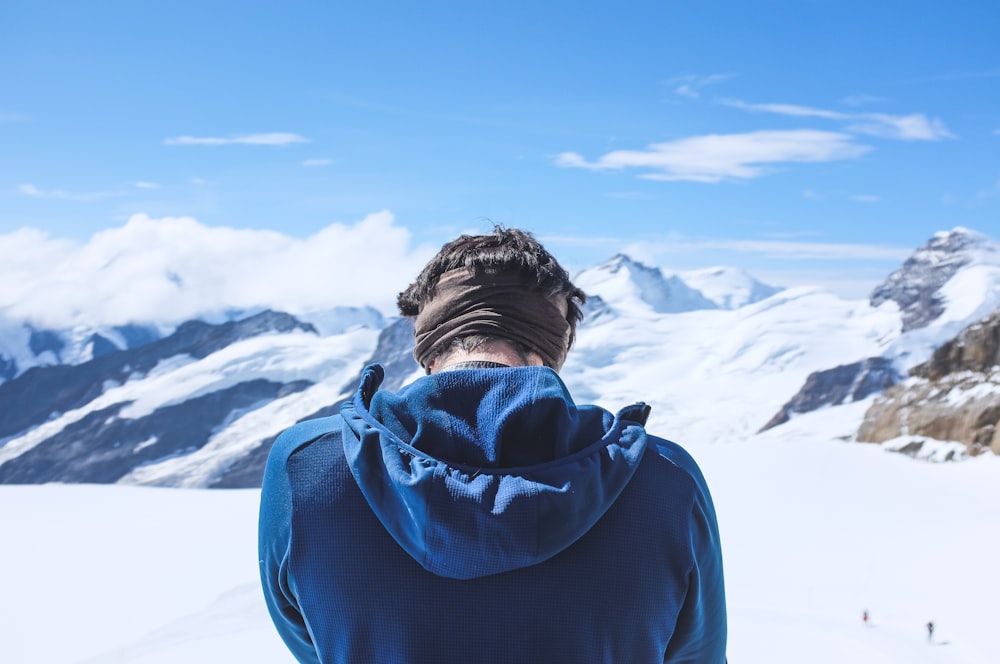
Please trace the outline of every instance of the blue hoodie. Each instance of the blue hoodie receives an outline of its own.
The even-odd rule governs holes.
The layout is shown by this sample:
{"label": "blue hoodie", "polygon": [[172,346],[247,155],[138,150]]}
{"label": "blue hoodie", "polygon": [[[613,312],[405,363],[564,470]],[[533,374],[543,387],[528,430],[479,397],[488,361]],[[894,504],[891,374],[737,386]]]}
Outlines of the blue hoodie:
{"label": "blue hoodie", "polygon": [[269,456],[262,492],[259,541],[261,575],[268,607],[282,638],[300,662],[691,662],[719,664],[725,661],[726,617],[720,548],[714,508],[703,478],[692,458],[676,444],[648,435],[643,427],[648,408],[639,403],[614,414],[595,406],[576,406],[556,373],[546,367],[458,370],[423,377],[396,393],[378,391],[383,370],[375,364],[365,370],[360,388],[337,416],[302,423],[281,434]]}

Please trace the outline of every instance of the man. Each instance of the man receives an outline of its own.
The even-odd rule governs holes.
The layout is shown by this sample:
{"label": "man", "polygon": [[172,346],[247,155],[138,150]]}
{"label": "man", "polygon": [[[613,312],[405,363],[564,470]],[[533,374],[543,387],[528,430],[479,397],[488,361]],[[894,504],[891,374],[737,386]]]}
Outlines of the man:
{"label": "man", "polygon": [[690,662],[720,664],[725,661],[726,617],[718,528],[709,491],[693,459],[676,444],[647,434],[643,425],[650,408],[639,403],[613,414],[596,406],[575,405],[557,373],[572,343],[585,297],[558,263],[528,232],[497,227],[491,235],[463,236],[445,246],[398,299],[401,314],[415,318],[415,357],[428,373],[396,393],[378,390],[384,374],[377,364],[366,369],[358,390],[337,416],[304,422],[289,429],[276,441],[265,472],[260,519],[260,564],[267,605],[282,638],[300,662]]}

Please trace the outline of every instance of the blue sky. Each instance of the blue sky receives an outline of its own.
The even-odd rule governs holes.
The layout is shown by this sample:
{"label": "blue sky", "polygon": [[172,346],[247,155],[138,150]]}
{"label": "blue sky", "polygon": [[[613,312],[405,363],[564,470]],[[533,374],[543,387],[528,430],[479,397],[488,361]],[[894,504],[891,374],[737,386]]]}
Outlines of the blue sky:
{"label": "blue sky", "polygon": [[1000,8],[995,2],[712,1],[690,2],[189,2],[62,2],[7,0],[0,9],[0,237],[25,227],[84,244],[101,229],[120,227],[134,214],[193,217],[205,226],[268,229],[304,239],[336,222],[349,225],[384,210],[419,243],[439,244],[459,232],[485,230],[493,222],[532,229],[571,267],[586,267],[623,250],[669,270],[735,264],[777,284],[825,283],[845,294],[861,295],[936,231],[964,225],[997,238],[1000,232]]}

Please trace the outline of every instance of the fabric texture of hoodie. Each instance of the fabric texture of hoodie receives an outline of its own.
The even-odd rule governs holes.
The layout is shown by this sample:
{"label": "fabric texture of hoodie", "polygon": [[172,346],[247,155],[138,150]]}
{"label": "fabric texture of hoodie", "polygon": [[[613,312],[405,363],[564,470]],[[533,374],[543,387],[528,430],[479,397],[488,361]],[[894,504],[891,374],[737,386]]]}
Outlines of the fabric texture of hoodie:
{"label": "fabric texture of hoodie", "polygon": [[262,491],[259,541],[261,573],[268,608],[282,638],[300,662],[696,662],[710,664],[725,662],[726,615],[718,531],[711,497],[696,463],[678,445],[645,433],[646,406],[637,403],[614,414],[596,406],[576,405],[556,373],[545,367],[456,370],[424,377],[395,393],[377,390],[383,378],[381,366],[367,367],[354,398],[342,406],[341,415],[299,423],[280,436],[270,453]]}

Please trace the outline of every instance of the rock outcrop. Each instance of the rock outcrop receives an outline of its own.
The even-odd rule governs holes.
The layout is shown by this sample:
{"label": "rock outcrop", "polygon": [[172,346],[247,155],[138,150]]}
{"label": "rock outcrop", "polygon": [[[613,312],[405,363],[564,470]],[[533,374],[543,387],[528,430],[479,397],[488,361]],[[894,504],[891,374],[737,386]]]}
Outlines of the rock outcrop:
{"label": "rock outcrop", "polygon": [[870,295],[870,304],[876,307],[888,301],[894,301],[900,309],[904,332],[924,327],[939,317],[945,310],[945,298],[941,292],[942,287],[963,267],[973,262],[975,251],[993,251],[996,245],[984,236],[964,228],[957,228],[949,232],[939,232],[913,254],[881,284]]}
{"label": "rock outcrop", "polygon": [[890,388],[877,398],[867,412],[857,435],[858,441],[879,443],[903,436],[923,437],[941,441],[955,441],[964,444],[972,456],[989,451],[1000,455],[1000,434],[997,430],[1000,419],[1000,309],[986,318],[967,328],[954,339],[937,348],[929,360],[911,370],[909,379]]}
{"label": "rock outcrop", "polygon": [[759,431],[764,431],[787,422],[792,415],[810,412],[824,406],[839,405],[848,402],[859,401],[896,383],[900,377],[889,360],[878,356],[861,361],[811,373],[800,391],[773,416]]}

